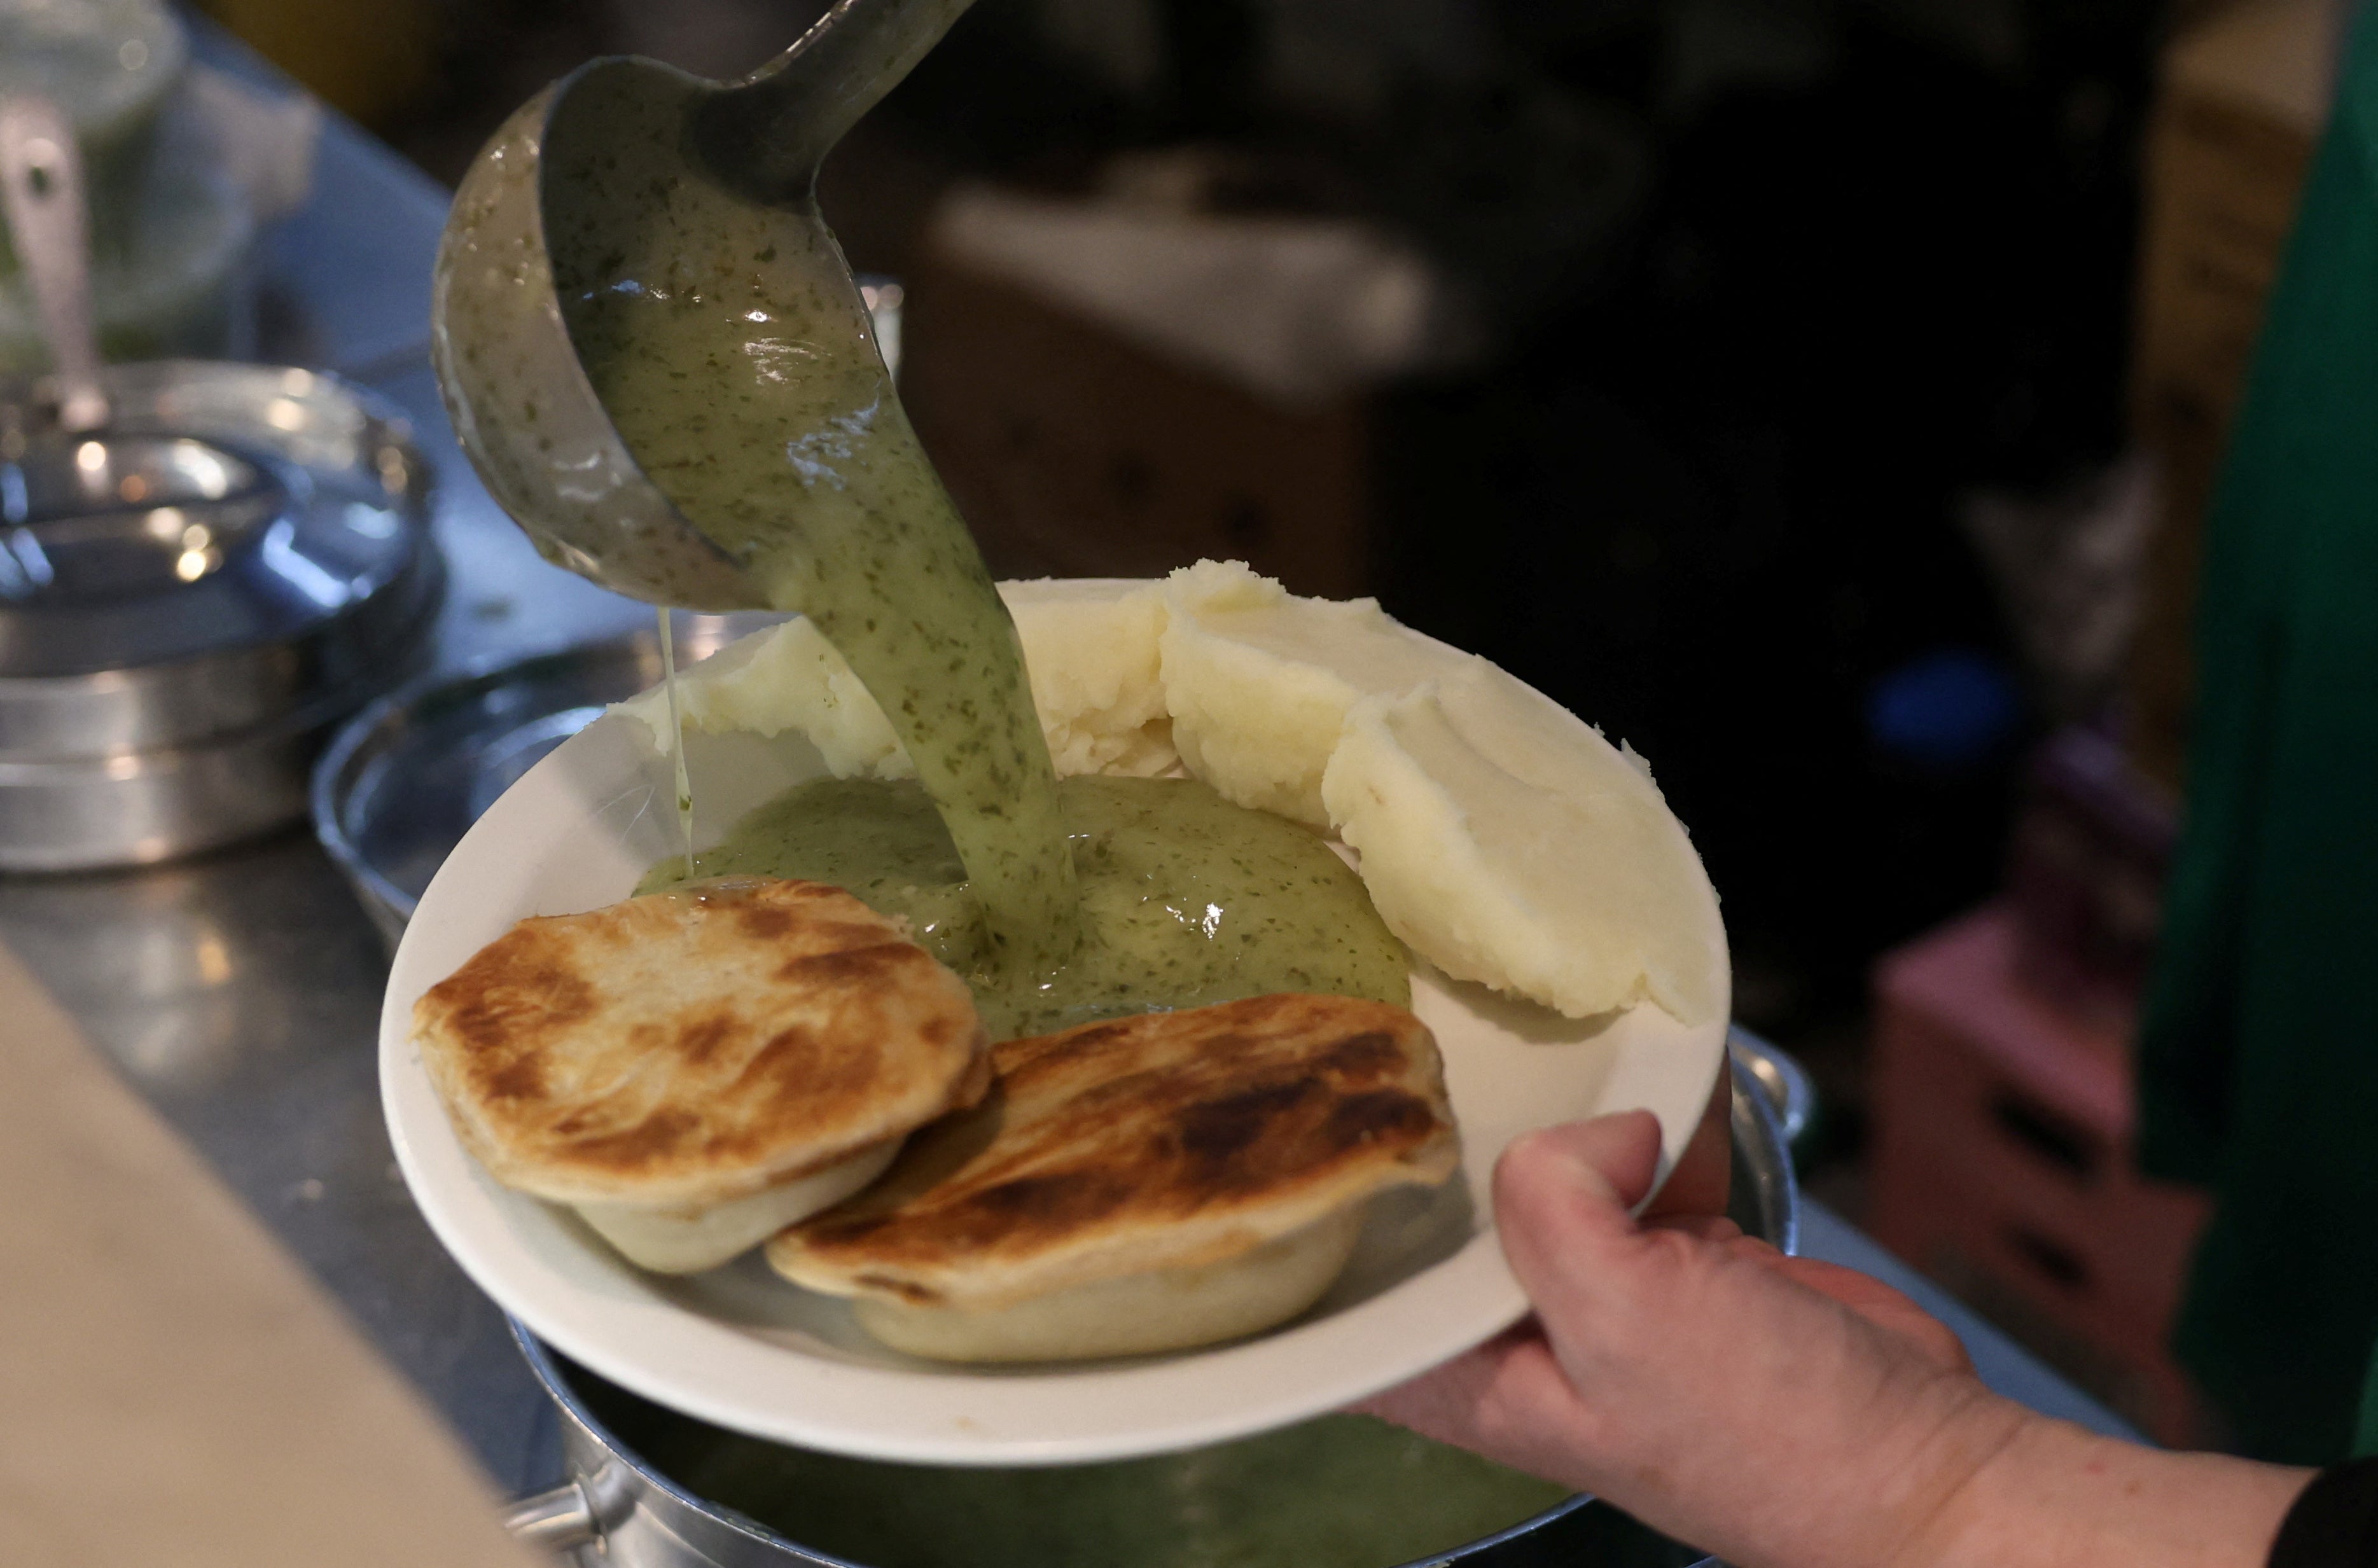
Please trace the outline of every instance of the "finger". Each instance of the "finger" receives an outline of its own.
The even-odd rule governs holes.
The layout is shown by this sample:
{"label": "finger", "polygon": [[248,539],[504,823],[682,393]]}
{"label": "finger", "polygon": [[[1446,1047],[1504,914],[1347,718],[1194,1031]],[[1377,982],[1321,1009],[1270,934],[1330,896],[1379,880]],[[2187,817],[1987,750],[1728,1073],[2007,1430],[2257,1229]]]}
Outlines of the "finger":
{"label": "finger", "polygon": [[1531,1183],[1581,1182],[1599,1200],[1615,1203],[1623,1212],[1640,1201],[1654,1179],[1661,1143],[1661,1130],[1655,1115],[1640,1108],[1523,1133],[1504,1151],[1496,1170],[1498,1199],[1504,1179],[1515,1176]]}
{"label": "finger", "polygon": [[1730,1073],[1721,1069],[1700,1119],[1668,1179],[1645,1209],[1645,1218],[1673,1214],[1722,1215],[1726,1209],[1731,1189],[1732,1155],[1731,1124],[1732,1083]]}
{"label": "finger", "polygon": [[1638,1110],[1531,1132],[1511,1143],[1497,1163],[1493,1184],[1495,1215],[1502,1248],[1519,1282],[1541,1310],[1565,1309],[1578,1302],[1580,1284],[1608,1273],[1603,1264],[1641,1234],[1630,1211],[1652,1181],[1660,1148],[1660,1126],[1651,1113]]}

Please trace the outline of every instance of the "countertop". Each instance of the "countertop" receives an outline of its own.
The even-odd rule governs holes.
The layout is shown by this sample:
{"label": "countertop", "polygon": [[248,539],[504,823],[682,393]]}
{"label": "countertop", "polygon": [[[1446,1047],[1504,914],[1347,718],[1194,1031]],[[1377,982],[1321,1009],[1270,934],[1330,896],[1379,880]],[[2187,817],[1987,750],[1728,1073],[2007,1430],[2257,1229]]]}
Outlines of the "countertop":
{"label": "countertop", "polygon": [[[378,936],[326,857],[301,828],[258,843],[152,870],[92,876],[0,878],[0,935],[124,1073],[339,1299],[362,1331],[451,1420],[499,1486],[525,1490],[549,1480],[556,1462],[550,1408],[510,1343],[500,1312],[455,1268],[422,1222],[399,1179],[379,1110],[374,1039],[387,959]],[[282,223],[268,244],[270,351],[285,359],[347,374],[403,406],[438,474],[436,529],[452,574],[433,656],[448,667],[650,625],[650,612],[543,563],[490,501],[452,443],[426,360],[429,269],[448,201],[444,190],[335,115],[326,125],[310,203]],[[2030,1405],[2114,1432],[2119,1422],[1828,1210],[1809,1208],[1804,1251],[1881,1275],[1952,1322],[1992,1385]]]}

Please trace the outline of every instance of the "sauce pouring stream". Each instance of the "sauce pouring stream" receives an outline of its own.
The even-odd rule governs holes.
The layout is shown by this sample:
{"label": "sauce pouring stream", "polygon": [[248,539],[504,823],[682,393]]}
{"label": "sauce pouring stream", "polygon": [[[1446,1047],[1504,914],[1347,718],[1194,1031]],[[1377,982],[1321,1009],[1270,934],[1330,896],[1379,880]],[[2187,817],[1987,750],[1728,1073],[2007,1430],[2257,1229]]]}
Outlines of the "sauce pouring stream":
{"label": "sauce pouring stream", "polygon": [[786,54],[749,78],[723,85],[638,58],[591,61],[513,114],[464,177],[441,246],[433,295],[433,356],[458,435],[494,496],[551,560],[635,598],[701,610],[774,607],[809,615],[883,707],[954,838],[1004,964],[1047,973],[1072,952],[1079,928],[1072,867],[1015,632],[963,521],[917,441],[876,346],[866,305],[814,197],[816,167],[846,130],[907,72],[965,8],[968,0],[843,0]]}

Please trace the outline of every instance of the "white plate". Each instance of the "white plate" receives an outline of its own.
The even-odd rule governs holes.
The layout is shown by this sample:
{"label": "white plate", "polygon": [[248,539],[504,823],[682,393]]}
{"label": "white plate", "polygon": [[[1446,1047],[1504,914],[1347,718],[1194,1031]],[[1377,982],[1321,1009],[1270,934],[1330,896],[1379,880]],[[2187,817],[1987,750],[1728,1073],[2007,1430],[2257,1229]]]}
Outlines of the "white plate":
{"label": "white plate", "polygon": [[[644,868],[678,848],[670,781],[639,724],[609,715],[573,737],[516,783],[471,830],[426,891],[394,960],[379,1035],[385,1107],[400,1167],[430,1225],[468,1275],[542,1338],[609,1380],[684,1413],[763,1438],[883,1460],[982,1465],[1077,1463],[1167,1451],[1239,1437],[1329,1411],[1408,1378],[1500,1331],[1527,1310],[1489,1226],[1488,1178],[1500,1149],[1523,1130],[1612,1110],[1648,1106],[1663,1123],[1665,1171],[1696,1125],[1723,1059],[1723,1021],[1687,1030],[1653,1007],[1640,1005],[1598,1030],[1430,973],[1415,975],[1414,1006],[1439,1039],[1465,1151],[1461,1178],[1435,1193],[1396,1192],[1379,1201],[1348,1275],[1315,1310],[1288,1327],[1245,1342],[1167,1357],[1016,1370],[955,1369],[886,1352],[858,1330],[845,1303],[781,1282],[754,1254],[706,1275],[671,1280],[627,1265],[569,1213],[495,1185],[460,1146],[407,1035],[414,999],[521,917],[588,910],[625,897]],[[805,740],[689,736],[700,843],[715,842],[741,813],[822,767]]]}

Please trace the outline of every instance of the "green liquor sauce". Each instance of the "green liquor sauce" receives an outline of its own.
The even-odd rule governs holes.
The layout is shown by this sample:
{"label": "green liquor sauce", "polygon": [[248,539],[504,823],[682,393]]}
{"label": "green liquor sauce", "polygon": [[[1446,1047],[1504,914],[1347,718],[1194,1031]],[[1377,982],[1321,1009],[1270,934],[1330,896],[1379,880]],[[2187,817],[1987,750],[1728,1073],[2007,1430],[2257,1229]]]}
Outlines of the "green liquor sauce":
{"label": "green liquor sauce", "polygon": [[878,1568],[1048,1568],[1061,1564],[1106,1564],[1120,1568],[1381,1568],[1415,1562],[1512,1526],[1565,1501],[1567,1490],[1364,1418],[1341,1415],[1213,1448],[1137,1460],[1053,1468],[959,1469],[874,1464],[731,1440],[676,1455],[679,1473],[703,1495],[767,1523],[792,1539]]}
{"label": "green liquor sauce", "polygon": [[[1195,780],[1084,777],[1063,779],[1056,787],[1080,901],[1083,938],[1068,960],[1051,972],[1026,975],[998,964],[961,857],[923,788],[908,781],[816,779],[751,812],[718,845],[695,856],[691,875],[792,876],[843,886],[882,913],[906,918],[921,944],[969,981],[994,1039],[1040,1033],[1101,1018],[1285,991],[1344,994],[1409,1005],[1409,954],[1376,915],[1357,875],[1306,827],[1235,805]],[[674,856],[649,871],[638,892],[655,892],[687,880],[683,863]]]}
{"label": "green liquor sauce", "polygon": [[[619,155],[584,177],[600,182],[608,233],[638,233],[635,246],[557,245],[555,285],[589,382],[641,467],[691,524],[730,556],[775,608],[809,615],[882,705],[943,820],[984,912],[992,961],[1031,974],[1063,963],[1075,941],[1075,904],[1050,761],[1027,684],[1020,643],[968,531],[927,460],[893,389],[835,239],[815,211],[763,208],[682,172],[668,105],[620,105],[622,120],[657,114],[656,124],[614,126]],[[640,167],[645,147],[670,153]]]}
{"label": "green liquor sauce", "polygon": [[[1530,1520],[1567,1500],[1568,1490],[1364,1417],[1333,1416],[1208,1448],[1131,1460],[1053,1467],[943,1467],[859,1460],[742,1437],[665,1409],[571,1368],[570,1382],[619,1441],[680,1486],[805,1547],[873,1568],[1375,1568],[1423,1561]],[[1545,1550],[1528,1562],[1591,1563],[1596,1568],[1668,1568],[1699,1559],[1699,1552],[1629,1550],[1583,1525],[1607,1510],[1586,1510],[1555,1525]]]}

